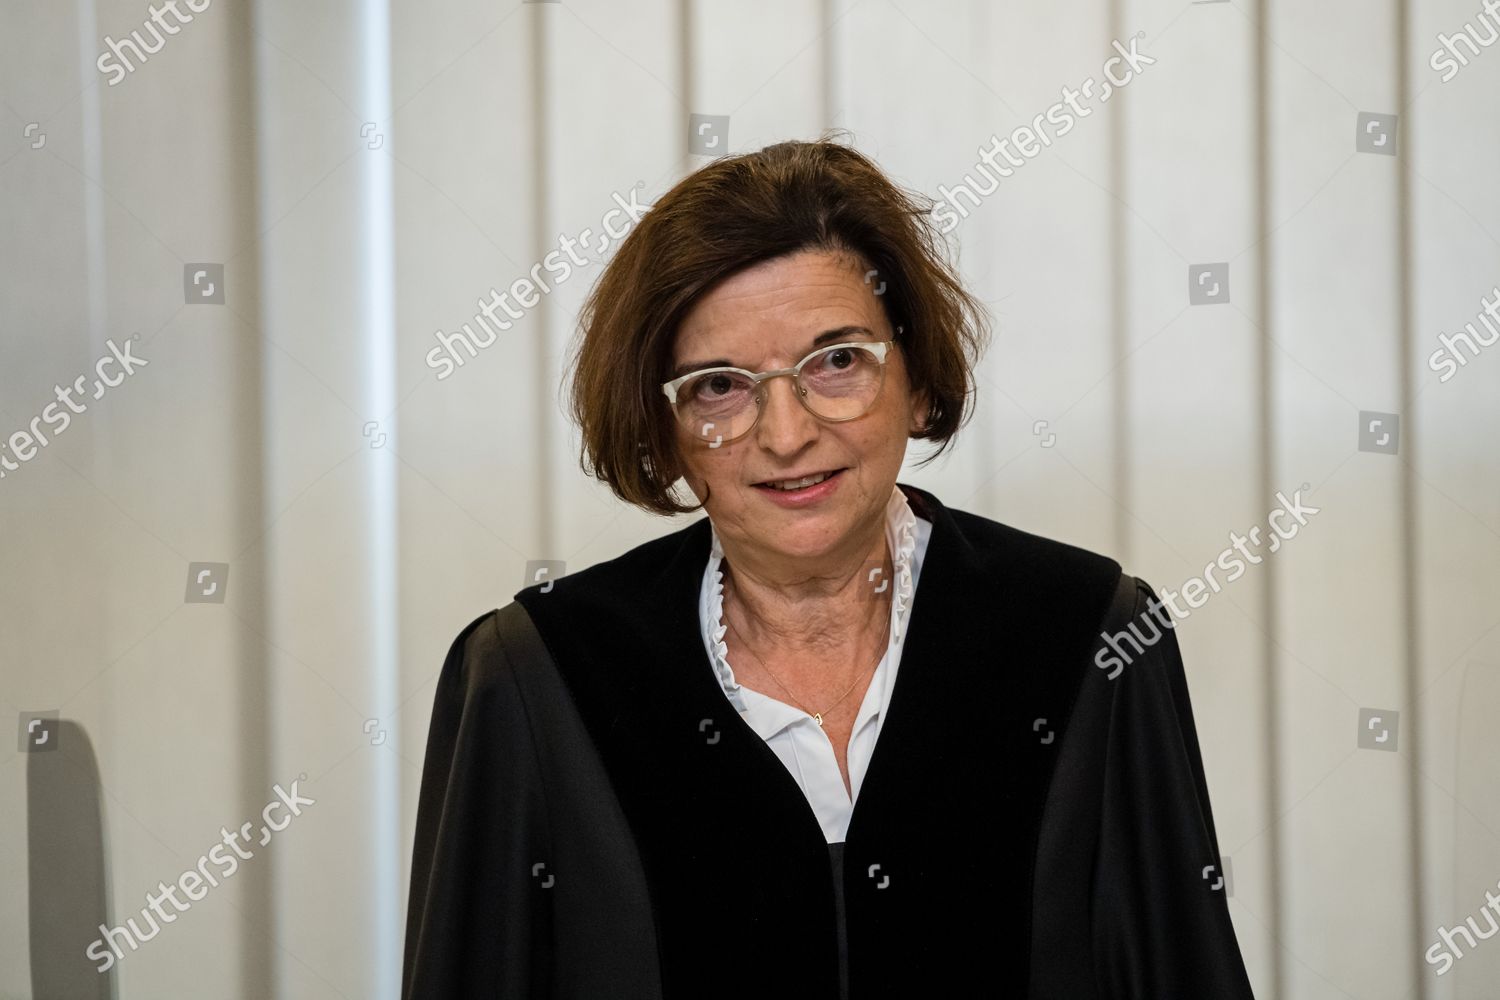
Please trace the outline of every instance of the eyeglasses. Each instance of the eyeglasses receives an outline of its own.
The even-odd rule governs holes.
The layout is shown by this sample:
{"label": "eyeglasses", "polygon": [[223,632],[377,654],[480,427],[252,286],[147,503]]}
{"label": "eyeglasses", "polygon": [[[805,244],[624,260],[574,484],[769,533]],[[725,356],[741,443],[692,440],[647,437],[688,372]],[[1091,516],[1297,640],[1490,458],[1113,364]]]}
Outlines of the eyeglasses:
{"label": "eyeglasses", "polygon": [[[856,419],[869,411],[881,392],[889,350],[897,344],[893,341],[840,343],[815,350],[792,367],[753,373],[740,368],[718,367],[694,371],[662,384],[662,390],[672,405],[674,415],[689,433],[706,441],[711,449],[739,439],[756,425],[769,392],[761,384],[779,376],[792,376],[800,403],[815,416],[830,423]],[[895,332],[898,337],[904,328],[897,326]]]}

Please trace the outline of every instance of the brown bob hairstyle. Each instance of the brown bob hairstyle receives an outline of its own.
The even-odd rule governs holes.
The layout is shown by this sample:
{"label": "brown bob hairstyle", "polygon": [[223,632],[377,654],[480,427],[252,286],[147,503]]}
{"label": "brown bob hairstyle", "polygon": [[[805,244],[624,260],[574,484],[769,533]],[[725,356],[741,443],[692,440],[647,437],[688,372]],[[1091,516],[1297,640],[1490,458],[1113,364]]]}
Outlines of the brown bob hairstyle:
{"label": "brown bob hairstyle", "polygon": [[973,371],[991,335],[983,305],[964,289],[946,257],[947,245],[930,221],[931,201],[895,186],[868,157],[835,140],[835,130],[814,141],[790,141],[716,160],[682,179],[654,204],[620,245],[586,298],[580,314],[569,404],[582,433],[580,464],[584,472],[609,485],[618,498],[657,514],[691,513],[702,506],[681,504],[671,493],[679,478],[677,424],[659,384],[669,379],[677,326],[696,301],[726,277],[770,259],[806,250],[852,253],[887,286],[880,297],[890,324],[904,326],[902,354],[913,394],[926,390],[929,406],[916,437],[940,443],[919,465],[937,458],[972,414]]}

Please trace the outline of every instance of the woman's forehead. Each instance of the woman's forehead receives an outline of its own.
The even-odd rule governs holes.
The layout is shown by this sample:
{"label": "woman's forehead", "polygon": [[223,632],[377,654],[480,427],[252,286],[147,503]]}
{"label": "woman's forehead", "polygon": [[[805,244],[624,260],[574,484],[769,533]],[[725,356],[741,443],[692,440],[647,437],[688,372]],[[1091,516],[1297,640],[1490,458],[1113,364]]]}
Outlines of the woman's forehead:
{"label": "woman's forehead", "polygon": [[799,254],[794,258],[778,258],[732,276],[701,298],[682,320],[674,347],[674,362],[718,359],[727,352],[779,351],[803,356],[820,333],[847,326],[877,331],[883,326],[883,312],[872,288],[847,256]]}

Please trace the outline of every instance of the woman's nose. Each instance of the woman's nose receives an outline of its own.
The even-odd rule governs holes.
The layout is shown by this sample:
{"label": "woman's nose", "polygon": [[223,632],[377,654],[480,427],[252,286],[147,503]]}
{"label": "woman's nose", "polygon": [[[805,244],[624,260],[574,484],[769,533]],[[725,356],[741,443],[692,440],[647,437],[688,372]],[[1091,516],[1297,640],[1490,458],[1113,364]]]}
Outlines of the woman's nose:
{"label": "woman's nose", "polygon": [[818,434],[817,418],[806,408],[798,397],[799,388],[792,377],[780,377],[767,380],[760,388],[763,396],[756,430],[762,445],[772,451],[789,454],[797,451]]}

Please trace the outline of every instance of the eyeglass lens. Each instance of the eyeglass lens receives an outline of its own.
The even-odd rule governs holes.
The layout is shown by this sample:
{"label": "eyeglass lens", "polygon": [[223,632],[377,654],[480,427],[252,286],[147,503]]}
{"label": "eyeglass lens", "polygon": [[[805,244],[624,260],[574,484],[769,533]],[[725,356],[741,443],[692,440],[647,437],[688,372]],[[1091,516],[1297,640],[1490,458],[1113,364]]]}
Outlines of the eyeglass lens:
{"label": "eyeglass lens", "polygon": [[[873,405],[882,383],[882,364],[876,352],[861,346],[834,346],[810,357],[800,370],[800,384],[805,393],[803,401],[814,414],[827,420],[845,420],[860,416]],[[719,371],[706,373],[683,384],[678,391],[678,414],[691,431],[711,441],[733,439],[748,431],[755,421],[769,386],[766,381],[758,385],[742,374]]]}

